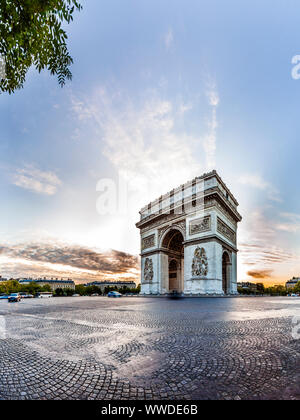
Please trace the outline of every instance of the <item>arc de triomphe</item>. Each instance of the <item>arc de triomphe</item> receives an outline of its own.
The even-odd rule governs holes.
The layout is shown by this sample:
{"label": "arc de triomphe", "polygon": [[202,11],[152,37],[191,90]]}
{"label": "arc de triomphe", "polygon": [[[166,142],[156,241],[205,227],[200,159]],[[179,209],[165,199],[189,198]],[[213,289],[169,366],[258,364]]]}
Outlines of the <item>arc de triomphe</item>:
{"label": "arc de triomphe", "polygon": [[140,229],[141,237],[141,294],[165,294],[175,291],[186,294],[216,294],[220,295],[237,293],[237,224],[243,219],[237,211],[238,203],[216,171],[212,171],[177,188],[145,206],[140,212],[140,220],[136,226]]}

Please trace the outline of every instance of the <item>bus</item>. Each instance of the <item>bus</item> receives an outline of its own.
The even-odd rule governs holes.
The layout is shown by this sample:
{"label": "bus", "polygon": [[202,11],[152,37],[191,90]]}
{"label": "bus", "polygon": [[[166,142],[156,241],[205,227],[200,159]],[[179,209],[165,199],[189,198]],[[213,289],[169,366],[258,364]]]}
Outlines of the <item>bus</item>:
{"label": "bus", "polygon": [[36,297],[39,298],[52,298],[53,296],[54,295],[50,292],[41,292],[37,293]]}

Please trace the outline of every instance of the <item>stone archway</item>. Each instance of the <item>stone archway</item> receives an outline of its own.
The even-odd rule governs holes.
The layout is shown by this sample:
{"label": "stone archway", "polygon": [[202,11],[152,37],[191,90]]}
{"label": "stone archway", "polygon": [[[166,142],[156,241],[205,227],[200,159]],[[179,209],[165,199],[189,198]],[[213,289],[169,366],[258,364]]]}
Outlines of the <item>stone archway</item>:
{"label": "stone archway", "polygon": [[[220,295],[237,293],[237,227],[242,218],[238,211],[238,202],[215,170],[176,187],[147,204],[139,212],[140,218],[136,225],[140,229],[141,241],[141,294],[148,295],[164,295],[169,294],[171,289],[176,287],[187,296],[192,295]],[[228,254],[223,256],[224,251]]]}
{"label": "stone archway", "polygon": [[231,261],[228,252],[224,251],[222,257],[222,287],[224,294],[226,294],[230,293],[231,275]]}
{"label": "stone archway", "polygon": [[184,274],[183,270],[184,264],[184,248],[183,244],[184,240],[183,234],[177,229],[170,229],[163,238],[162,243],[162,247],[163,251],[168,257],[168,293],[175,292],[182,293],[184,289]]}
{"label": "stone archway", "polygon": [[178,280],[179,282],[178,275],[178,262],[174,259],[172,259],[169,264],[169,291],[178,291],[179,287]]}

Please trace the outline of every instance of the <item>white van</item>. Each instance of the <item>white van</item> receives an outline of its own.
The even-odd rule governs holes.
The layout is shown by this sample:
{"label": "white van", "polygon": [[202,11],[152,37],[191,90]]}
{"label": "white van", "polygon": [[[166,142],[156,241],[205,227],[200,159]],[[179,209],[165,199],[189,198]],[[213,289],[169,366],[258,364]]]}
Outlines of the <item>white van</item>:
{"label": "white van", "polygon": [[53,296],[54,295],[50,292],[41,292],[37,294],[37,298],[52,298]]}

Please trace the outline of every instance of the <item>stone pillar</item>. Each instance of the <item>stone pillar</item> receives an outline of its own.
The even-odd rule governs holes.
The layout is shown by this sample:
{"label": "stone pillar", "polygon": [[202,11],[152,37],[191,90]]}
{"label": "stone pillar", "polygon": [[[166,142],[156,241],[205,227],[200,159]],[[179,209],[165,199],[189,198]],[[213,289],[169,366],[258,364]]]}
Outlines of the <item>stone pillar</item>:
{"label": "stone pillar", "polygon": [[181,292],[184,292],[184,286],[185,288],[184,283],[184,258],[182,258],[181,261],[181,266],[180,281],[180,286]]}
{"label": "stone pillar", "polygon": [[[185,246],[184,267],[184,293],[189,294],[216,294],[223,295],[222,284],[222,246],[216,242],[200,242],[202,243],[187,245]],[[196,248],[204,249],[206,255],[208,267],[206,275],[204,273],[199,276],[193,276],[192,269],[193,262],[195,255]]]}
{"label": "stone pillar", "polygon": [[227,294],[232,294],[232,265],[231,263],[227,263],[226,268],[226,272],[227,290]]}
{"label": "stone pillar", "polygon": [[141,294],[147,294],[145,295],[151,294],[150,283],[151,282],[146,282],[144,276],[144,271],[146,258],[144,257],[142,257],[141,262]]}
{"label": "stone pillar", "polygon": [[223,258],[223,248],[221,244],[217,243],[215,243],[215,286],[216,294],[220,295],[224,295],[223,284],[223,264],[222,266]]}
{"label": "stone pillar", "polygon": [[[159,254],[155,253],[148,256],[143,256],[141,262],[141,274],[142,278],[141,285],[141,294],[158,294],[160,291],[161,276],[160,273],[160,265]],[[149,274],[148,272],[148,277],[146,280],[145,273],[145,266],[147,259],[152,265],[152,279]]]}
{"label": "stone pillar", "polygon": [[236,295],[238,294],[237,287],[237,255],[234,251],[232,254],[232,261],[231,280],[231,292],[229,293]]}
{"label": "stone pillar", "polygon": [[162,294],[167,294],[169,291],[169,262],[168,255],[162,252],[160,252],[159,257],[159,272],[160,282],[159,293]]}

